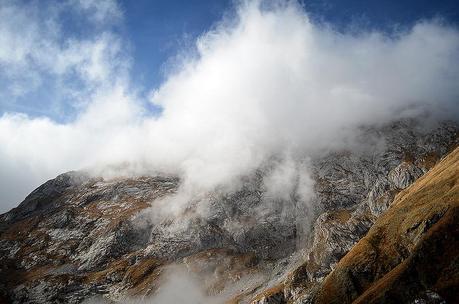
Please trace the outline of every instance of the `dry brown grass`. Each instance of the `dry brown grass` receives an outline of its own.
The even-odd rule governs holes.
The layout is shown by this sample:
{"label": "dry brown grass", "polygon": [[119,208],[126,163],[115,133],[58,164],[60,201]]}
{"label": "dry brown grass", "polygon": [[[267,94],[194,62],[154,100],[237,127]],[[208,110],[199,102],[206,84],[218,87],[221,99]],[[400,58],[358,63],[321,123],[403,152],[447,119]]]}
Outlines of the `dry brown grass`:
{"label": "dry brown grass", "polygon": [[29,233],[33,231],[36,227],[40,220],[38,217],[32,217],[14,223],[10,226],[8,228],[2,235],[1,233],[1,238],[5,240],[16,240],[14,241],[22,240],[27,237]]}
{"label": "dry brown grass", "polygon": [[331,214],[330,220],[335,221],[339,221],[337,222],[343,223],[347,222],[351,217],[351,211],[343,209],[342,210],[338,210],[332,213]]}

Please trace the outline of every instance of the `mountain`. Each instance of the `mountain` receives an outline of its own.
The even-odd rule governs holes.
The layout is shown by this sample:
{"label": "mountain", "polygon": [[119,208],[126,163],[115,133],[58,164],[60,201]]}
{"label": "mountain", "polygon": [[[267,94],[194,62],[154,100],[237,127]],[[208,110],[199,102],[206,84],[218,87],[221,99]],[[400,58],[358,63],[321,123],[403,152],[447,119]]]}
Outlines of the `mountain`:
{"label": "mountain", "polygon": [[[218,190],[188,199],[186,210],[162,214],[172,199],[180,193],[181,180],[177,177],[161,175],[105,179],[82,172],[64,173],[37,188],[16,208],[0,216],[0,303],[79,303],[88,299],[121,302],[139,298],[164,302],[174,298],[161,297],[172,284],[172,295],[183,292],[188,295],[187,303],[222,303],[430,303],[457,302],[458,272],[458,189],[459,167],[458,127],[451,121],[428,126],[415,120],[398,122],[385,126],[365,129],[358,147],[332,152],[325,151],[312,157],[308,170],[313,173],[315,196],[303,207],[295,195],[274,199],[268,196],[263,180],[272,168],[270,164],[243,178],[240,187],[229,192]],[[181,284],[187,275],[194,284]]]}
{"label": "mountain", "polygon": [[398,193],[387,211],[380,216],[362,239],[343,257],[329,274],[311,289],[308,269],[310,260],[294,270],[290,277],[279,286],[266,294],[261,294],[261,300],[257,303],[286,303],[295,298],[296,303],[459,303],[458,283],[459,279],[459,148],[456,148],[429,171],[410,186]]}
{"label": "mountain", "polygon": [[340,261],[333,272],[328,275],[318,291],[316,303],[337,303],[336,299],[342,299],[338,302],[369,303],[408,302],[419,294],[437,293],[449,303],[459,303],[459,294],[456,290],[459,280],[459,148],[457,148],[431,170],[412,185],[398,194],[395,198],[390,209],[380,217],[365,236]]}

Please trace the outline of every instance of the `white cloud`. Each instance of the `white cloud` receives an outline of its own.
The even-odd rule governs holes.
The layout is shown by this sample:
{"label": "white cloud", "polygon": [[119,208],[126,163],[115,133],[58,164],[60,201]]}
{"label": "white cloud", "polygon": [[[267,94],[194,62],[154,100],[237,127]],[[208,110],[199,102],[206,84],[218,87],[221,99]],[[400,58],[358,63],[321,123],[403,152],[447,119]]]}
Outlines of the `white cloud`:
{"label": "white cloud", "polygon": [[120,7],[116,0],[70,0],[68,3],[72,6],[81,9],[83,13],[87,14],[92,21],[98,24],[110,23],[117,22],[122,19],[123,15]]}
{"label": "white cloud", "polygon": [[221,299],[212,298],[204,293],[202,283],[185,269],[178,267],[170,267],[167,271],[165,282],[161,286],[152,298],[143,302],[148,303],[156,304],[165,303],[179,303],[202,304],[218,303],[224,301]]}
{"label": "white cloud", "polygon": [[[195,275],[189,271],[182,265],[173,265],[166,268],[162,269],[161,283],[160,286],[154,295],[136,298],[122,298],[121,301],[128,304],[153,304],[176,303],[205,304],[223,303],[224,299],[214,296],[207,295],[205,291],[201,280]],[[110,302],[102,298],[94,298],[83,301],[83,304],[105,304]]]}
{"label": "white cloud", "polygon": [[[0,166],[8,169],[0,171],[0,191],[4,209],[16,204],[26,193],[43,181],[67,170],[92,167],[98,172],[110,164],[131,163],[129,169],[135,172],[166,171],[181,174],[189,188],[201,190],[232,182],[274,156],[285,155],[294,162],[287,167],[294,168],[309,156],[327,149],[340,148],[351,139],[358,126],[384,122],[425,111],[440,116],[449,114],[454,118],[458,113],[459,81],[459,35],[458,30],[434,21],[418,23],[410,30],[391,37],[379,32],[364,32],[357,34],[337,33],[330,28],[312,23],[300,7],[290,4],[267,10],[260,9],[258,1],[240,5],[237,21],[222,23],[197,41],[197,55],[180,62],[160,88],[151,94],[153,102],[164,108],[160,117],[148,117],[134,92],[130,91],[126,70],[120,38],[112,34],[102,33],[96,40],[72,41],[54,48],[53,38],[38,35],[42,41],[50,41],[55,66],[49,67],[44,59],[42,63],[55,73],[65,73],[73,68],[93,88],[87,105],[73,122],[60,124],[44,118],[30,118],[24,115],[8,114],[0,118]],[[35,44],[20,42],[21,56],[3,55],[13,66],[27,65]],[[17,181],[15,193],[9,193],[10,181]],[[5,48],[2,54],[16,53]],[[279,175],[294,173],[288,170]]]}
{"label": "white cloud", "polygon": [[[124,57],[119,38],[103,27],[94,33],[87,28],[84,37],[74,37],[62,26],[62,19],[64,15],[74,14],[78,11],[88,11],[85,19],[91,19],[93,15],[97,15],[98,24],[102,25],[108,22],[114,22],[121,13],[113,1],[99,1],[95,2],[83,0],[59,4],[55,6],[40,5],[36,1],[26,4],[7,0],[0,3],[0,75],[7,83],[2,85],[2,98],[12,98],[32,92],[42,86],[47,86],[52,81],[61,81],[61,85],[71,86],[66,83],[72,76],[84,84],[77,89],[84,90],[111,81],[114,75],[125,73],[130,61]],[[81,22],[86,27],[87,22]]]}

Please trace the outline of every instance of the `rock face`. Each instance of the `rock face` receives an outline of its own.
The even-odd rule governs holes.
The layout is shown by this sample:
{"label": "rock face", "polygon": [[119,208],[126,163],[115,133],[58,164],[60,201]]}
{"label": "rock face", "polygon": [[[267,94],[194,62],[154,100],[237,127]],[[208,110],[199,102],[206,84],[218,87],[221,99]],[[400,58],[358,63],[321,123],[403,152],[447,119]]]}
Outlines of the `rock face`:
{"label": "rock face", "polygon": [[[106,180],[78,172],[65,173],[37,188],[16,208],[0,216],[0,300],[15,303],[79,303],[96,295],[122,302],[125,297],[153,295],[164,282],[165,274],[172,265],[182,265],[197,278],[208,295],[217,302],[231,299],[235,302],[276,303],[321,301],[326,284],[335,284],[333,277],[354,247],[376,221],[376,224],[392,210],[406,191],[412,191],[410,185],[435,165],[458,141],[456,126],[450,122],[425,128],[413,121],[397,123],[377,129],[364,130],[362,149],[327,153],[313,157],[310,167],[315,181],[314,213],[305,215],[294,195],[274,200],[268,196],[263,181],[269,169],[263,168],[242,180],[241,188],[228,192],[217,191],[188,199],[187,207],[171,215],[160,211],[180,192],[179,178],[166,176],[123,178]],[[411,230],[411,245],[401,248],[378,273],[382,276],[405,259],[438,258],[438,252],[413,256],[428,231],[446,218],[455,219],[447,207],[443,213],[437,212]],[[369,277],[345,296],[352,300],[367,293],[375,295],[373,284],[381,277]],[[420,300],[442,296],[437,285],[429,283],[429,290],[416,287]]]}

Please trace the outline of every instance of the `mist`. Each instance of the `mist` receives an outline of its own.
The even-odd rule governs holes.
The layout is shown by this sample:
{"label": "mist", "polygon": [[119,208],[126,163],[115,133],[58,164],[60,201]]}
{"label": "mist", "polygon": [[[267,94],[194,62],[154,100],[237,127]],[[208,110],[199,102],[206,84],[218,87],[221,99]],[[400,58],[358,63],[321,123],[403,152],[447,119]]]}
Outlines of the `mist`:
{"label": "mist", "polygon": [[[167,266],[162,272],[164,272],[161,277],[161,285],[153,295],[136,298],[134,297],[120,299],[123,303],[134,304],[150,304],[173,303],[207,304],[216,303],[223,303],[224,299],[220,297],[208,295],[202,287],[202,283],[197,276],[190,272],[182,265]],[[82,303],[87,304],[102,304],[111,303],[111,302],[100,297],[87,300]]]}
{"label": "mist", "polygon": [[[316,154],[352,146],[361,126],[379,125],[403,118],[412,118],[427,113],[436,119],[457,119],[459,112],[459,30],[439,20],[421,20],[411,28],[391,33],[373,31],[341,32],[326,24],[313,22],[301,6],[291,2],[287,4],[263,5],[263,1],[248,1],[238,4],[235,15],[229,15],[197,39],[193,48],[183,49],[170,65],[165,82],[144,97],[130,77],[125,50],[106,48],[100,41],[118,41],[119,37],[106,31],[93,40],[97,55],[90,53],[72,62],[72,69],[85,83],[84,95],[78,95],[79,104],[75,118],[67,122],[59,122],[44,116],[31,117],[23,113],[9,112],[0,117],[0,207],[3,212],[18,204],[28,192],[46,180],[68,170],[83,170],[106,177],[164,173],[180,176],[186,193],[197,194],[219,187],[235,187],[242,176],[249,174],[273,158],[281,159],[282,165],[265,181],[272,195],[288,195],[275,189],[288,189],[289,181],[308,180],[305,164]],[[299,190],[305,199],[312,194],[311,181]],[[56,47],[56,54],[70,54],[70,50]],[[28,63],[25,59],[17,73],[26,72]],[[65,74],[66,69],[57,71],[51,70],[55,78]],[[7,59],[0,56],[2,70]],[[153,113],[147,103],[160,110]],[[19,64],[9,59],[8,65]],[[53,37],[39,37],[43,39],[57,39]]]}

